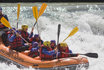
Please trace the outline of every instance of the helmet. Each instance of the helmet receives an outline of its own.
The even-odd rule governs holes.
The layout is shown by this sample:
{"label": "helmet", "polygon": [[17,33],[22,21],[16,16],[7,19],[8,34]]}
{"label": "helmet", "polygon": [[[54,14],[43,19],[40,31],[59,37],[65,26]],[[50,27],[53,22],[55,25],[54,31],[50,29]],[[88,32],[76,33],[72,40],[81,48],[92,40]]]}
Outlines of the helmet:
{"label": "helmet", "polygon": [[28,25],[24,24],[23,26],[22,24],[22,30],[28,29]]}
{"label": "helmet", "polygon": [[34,37],[35,38],[39,37],[39,34],[35,34]]}
{"label": "helmet", "polygon": [[67,47],[67,43],[63,42],[61,42],[60,45],[62,47]]}
{"label": "helmet", "polygon": [[55,40],[51,40],[51,43],[56,43],[56,41]]}
{"label": "helmet", "polygon": [[38,46],[38,42],[33,42],[32,47],[34,47]]}
{"label": "helmet", "polygon": [[55,40],[51,40],[51,44],[52,43],[56,44],[56,41]]}
{"label": "helmet", "polygon": [[0,6],[0,11],[2,11],[2,8]]}
{"label": "helmet", "polygon": [[42,44],[45,46],[49,46],[50,48],[50,41],[46,41]]}

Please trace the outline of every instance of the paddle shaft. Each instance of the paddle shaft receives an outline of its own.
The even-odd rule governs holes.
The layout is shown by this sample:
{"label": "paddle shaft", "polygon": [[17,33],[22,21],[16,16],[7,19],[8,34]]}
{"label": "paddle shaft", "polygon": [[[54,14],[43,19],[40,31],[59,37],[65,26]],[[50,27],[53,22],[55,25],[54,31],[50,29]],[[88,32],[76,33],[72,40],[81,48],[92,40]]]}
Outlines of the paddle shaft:
{"label": "paddle shaft", "polygon": [[58,24],[58,29],[57,40],[57,46],[59,42],[60,31],[61,27],[61,24]]}
{"label": "paddle shaft", "polygon": [[18,19],[17,21],[17,30],[18,28]]}
{"label": "paddle shaft", "polygon": [[36,21],[33,26],[31,32],[33,32],[35,26],[37,22],[38,21]]}
{"label": "paddle shaft", "polygon": [[38,21],[36,21],[33,26],[34,28],[35,26],[37,22]]}
{"label": "paddle shaft", "polygon": [[74,53],[67,53],[63,52],[61,53],[72,55],[83,55],[93,58],[98,58],[98,54],[96,53],[90,53],[82,54],[76,53],[78,54]]}
{"label": "paddle shaft", "polygon": [[58,58],[58,48],[59,50],[58,46],[59,42],[59,38],[60,34],[61,24],[58,24],[58,28],[57,39],[57,53],[56,58]]}

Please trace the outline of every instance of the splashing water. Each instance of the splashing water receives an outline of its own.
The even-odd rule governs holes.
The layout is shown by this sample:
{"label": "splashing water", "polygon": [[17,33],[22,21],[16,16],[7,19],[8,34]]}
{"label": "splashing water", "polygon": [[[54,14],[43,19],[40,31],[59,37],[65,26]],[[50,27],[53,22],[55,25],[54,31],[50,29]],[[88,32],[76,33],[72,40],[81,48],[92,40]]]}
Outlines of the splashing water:
{"label": "splashing water", "polygon": [[[44,14],[39,18],[38,22],[38,26],[40,33],[41,37],[44,41],[47,40],[57,40],[57,28],[58,24],[62,24],[60,38],[60,42],[62,42],[68,35],[75,26],[78,26],[79,30],[76,34],[71,37],[69,37],[66,41],[69,47],[73,52],[74,53],[83,53],[94,52],[98,53],[99,57],[98,59],[91,58],[87,57],[89,61],[89,69],[87,70],[104,70],[103,65],[104,67],[104,54],[103,56],[104,50],[104,16],[104,5],[86,5],[88,4],[80,5],[70,5],[68,4],[64,5],[63,3],[58,5],[57,4],[53,5],[54,4],[48,4],[48,6]],[[29,29],[28,31],[30,32],[33,25],[35,21],[35,20],[32,13],[32,6],[22,6],[21,8],[19,20],[19,28],[20,28],[22,24],[27,24],[29,25]],[[16,11],[17,7],[13,6],[11,7],[3,7],[3,13],[7,14],[9,18],[9,21],[13,27],[16,27],[17,19],[17,13]],[[9,66],[5,63],[0,63],[0,69],[3,70],[20,70],[20,69],[15,66],[16,65],[10,64]],[[21,70],[33,70],[35,70],[34,69],[30,67],[31,68],[25,68]],[[34,33],[38,33],[36,29],[38,28],[36,27],[35,26]],[[40,4],[36,4],[39,6],[40,6]],[[83,70],[85,69],[80,69]]]}

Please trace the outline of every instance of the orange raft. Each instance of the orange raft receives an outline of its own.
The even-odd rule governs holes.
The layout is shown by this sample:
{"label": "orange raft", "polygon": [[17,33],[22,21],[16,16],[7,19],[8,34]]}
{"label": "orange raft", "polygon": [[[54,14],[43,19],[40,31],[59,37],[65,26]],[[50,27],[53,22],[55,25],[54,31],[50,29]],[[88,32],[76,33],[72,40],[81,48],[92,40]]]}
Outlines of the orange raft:
{"label": "orange raft", "polygon": [[38,57],[32,58],[26,55],[29,53],[27,52],[26,51],[21,53],[19,52],[17,52],[13,50],[9,50],[9,48],[4,46],[3,44],[0,44],[0,57],[5,58],[8,60],[9,60],[15,63],[25,67],[29,67],[32,66],[30,67],[34,68],[38,69],[36,68],[48,70],[50,69],[57,68],[72,68],[69,70],[76,70],[76,67],[79,67],[80,64],[82,66],[83,64],[83,67],[88,68],[89,64],[87,58],[83,57],[80,56],[76,57],[63,58],[51,60],[46,60],[44,61],[39,59],[41,58]]}

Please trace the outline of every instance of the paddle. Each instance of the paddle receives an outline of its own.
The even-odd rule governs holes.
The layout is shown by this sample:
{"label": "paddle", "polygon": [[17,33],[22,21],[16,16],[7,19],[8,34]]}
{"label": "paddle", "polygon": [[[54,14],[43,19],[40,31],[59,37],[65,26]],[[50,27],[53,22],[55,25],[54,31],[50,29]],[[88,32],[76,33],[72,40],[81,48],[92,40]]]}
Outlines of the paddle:
{"label": "paddle", "polygon": [[98,54],[96,53],[92,53],[80,54],[81,53],[76,54],[72,53],[67,53],[63,52],[61,53],[72,55],[82,55],[93,58],[98,58]]}
{"label": "paddle", "polygon": [[18,28],[18,22],[20,10],[20,4],[18,4],[17,13],[17,30]]}
{"label": "paddle", "polygon": [[98,58],[98,54],[96,53],[88,53],[84,54],[80,54],[78,55],[83,55],[94,58]]}
{"label": "paddle", "polygon": [[33,15],[36,20],[36,21],[32,28],[31,32],[33,32],[33,31],[38,19],[38,13],[37,6],[33,6],[35,7],[32,7],[33,13]]}
{"label": "paddle", "polygon": [[79,30],[78,27],[75,27],[71,32],[63,41],[63,42],[68,38],[71,36],[72,36]]}
{"label": "paddle", "polygon": [[57,37],[57,53],[56,58],[58,58],[58,50],[59,38],[60,34],[61,24],[58,24],[58,28]]}
{"label": "paddle", "polygon": [[18,34],[19,34],[20,37],[27,43],[28,43],[22,36],[13,29],[12,28],[10,25],[10,24],[3,16],[1,19],[2,24],[11,29]]}
{"label": "paddle", "polygon": [[33,26],[31,32],[33,31],[38,19],[43,13],[45,10],[47,6],[47,4],[45,3],[43,3],[39,11],[39,15],[38,16],[38,11],[36,6],[32,7],[33,13],[33,15],[36,20],[36,21]]}
{"label": "paddle", "polygon": [[43,3],[39,11],[39,17],[38,18],[43,14],[47,6],[47,4],[45,3]]}
{"label": "paddle", "polygon": [[59,38],[60,34],[61,24],[58,24],[58,28],[57,39],[57,46],[59,43]]}

